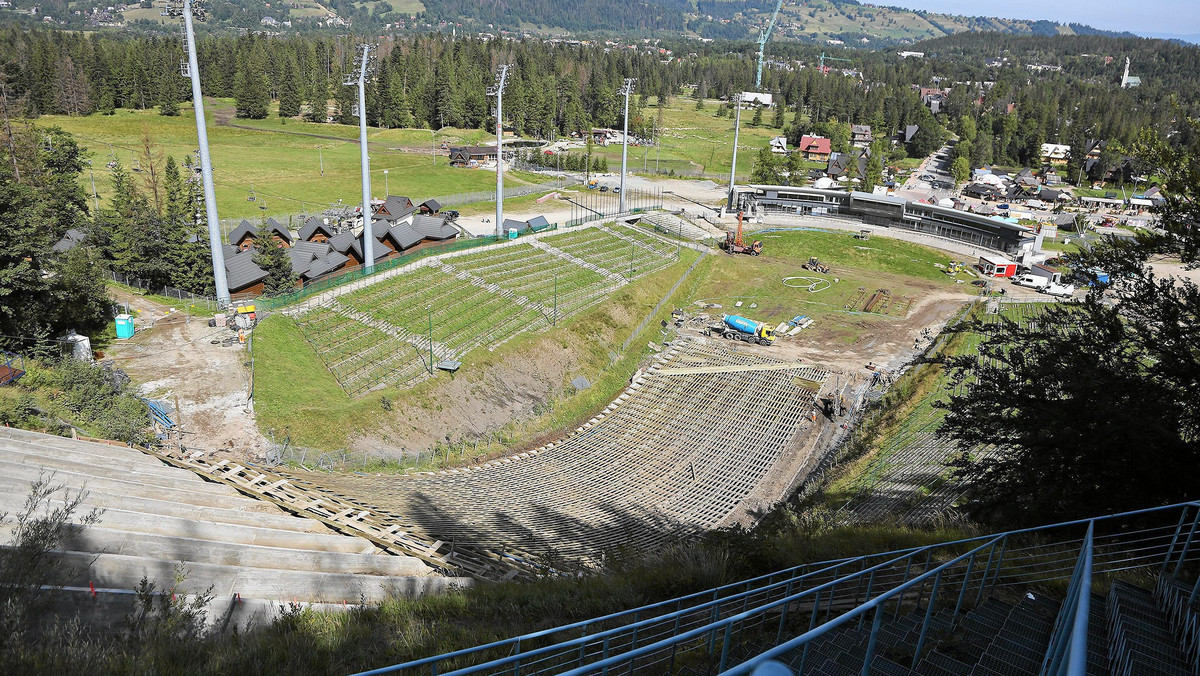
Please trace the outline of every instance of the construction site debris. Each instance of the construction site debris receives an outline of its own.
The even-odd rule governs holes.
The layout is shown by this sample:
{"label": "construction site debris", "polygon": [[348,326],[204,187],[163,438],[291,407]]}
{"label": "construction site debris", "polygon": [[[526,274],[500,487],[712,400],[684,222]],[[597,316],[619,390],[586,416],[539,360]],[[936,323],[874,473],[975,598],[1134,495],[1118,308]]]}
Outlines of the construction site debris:
{"label": "construction site debris", "polygon": [[818,292],[830,288],[831,284],[830,281],[822,278],[803,276],[784,277],[782,282],[786,287],[806,289],[812,293]]}

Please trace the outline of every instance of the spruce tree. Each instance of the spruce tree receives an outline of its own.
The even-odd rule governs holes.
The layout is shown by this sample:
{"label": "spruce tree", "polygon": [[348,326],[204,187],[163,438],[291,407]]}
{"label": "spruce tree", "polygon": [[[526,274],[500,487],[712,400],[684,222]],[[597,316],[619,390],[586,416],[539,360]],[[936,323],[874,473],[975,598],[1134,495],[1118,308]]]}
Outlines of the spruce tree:
{"label": "spruce tree", "polygon": [[269,100],[262,69],[254,58],[247,55],[241,59],[235,81],[236,116],[240,118],[253,119],[263,119],[267,116]]}
{"label": "spruce tree", "polygon": [[756,127],[761,127],[763,122],[762,105],[755,105],[755,112],[751,121],[751,126]]}
{"label": "spruce tree", "polygon": [[284,246],[277,242],[271,231],[264,226],[260,226],[256,234],[255,244],[254,263],[269,274],[264,281],[264,296],[274,296],[289,292],[295,289],[296,276],[292,270],[290,258]]}
{"label": "spruce tree", "polygon": [[303,85],[300,77],[298,68],[292,58],[285,58],[279,88],[279,108],[278,113],[279,117],[294,117],[300,115],[303,97],[302,92]]}

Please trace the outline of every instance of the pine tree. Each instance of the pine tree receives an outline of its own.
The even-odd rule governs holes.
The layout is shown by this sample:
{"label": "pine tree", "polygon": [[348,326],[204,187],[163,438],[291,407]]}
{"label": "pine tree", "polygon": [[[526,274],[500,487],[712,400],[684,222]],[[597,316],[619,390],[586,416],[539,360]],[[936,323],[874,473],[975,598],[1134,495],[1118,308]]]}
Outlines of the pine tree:
{"label": "pine tree", "polygon": [[762,105],[756,105],[754,114],[750,124],[754,127],[761,127],[763,122]]}

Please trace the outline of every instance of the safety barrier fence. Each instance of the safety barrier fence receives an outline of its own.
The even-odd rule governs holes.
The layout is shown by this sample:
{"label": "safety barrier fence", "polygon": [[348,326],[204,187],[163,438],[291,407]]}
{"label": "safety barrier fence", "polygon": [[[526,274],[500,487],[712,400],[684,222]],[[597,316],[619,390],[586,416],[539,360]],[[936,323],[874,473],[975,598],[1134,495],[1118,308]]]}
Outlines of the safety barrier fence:
{"label": "safety barrier fence", "polygon": [[[1199,558],[1200,503],[1193,502],[1050,525],[877,554],[804,565],[679,598],[455,652],[370,671],[362,674],[543,674],[660,673],[700,661],[725,674],[747,674],[767,660],[780,659],[802,665],[809,643],[837,629],[870,622],[871,639],[862,664],[870,665],[876,635],[885,616],[898,617],[904,608],[923,617],[914,653],[914,666],[929,635],[935,608],[955,620],[999,587],[1027,588],[1038,583],[1070,580],[1066,615],[1046,653],[1076,674],[1081,633],[1087,631],[1087,608],[1081,606],[1095,576],[1134,571],[1178,575]],[[748,655],[744,648],[765,639],[775,647]]]}

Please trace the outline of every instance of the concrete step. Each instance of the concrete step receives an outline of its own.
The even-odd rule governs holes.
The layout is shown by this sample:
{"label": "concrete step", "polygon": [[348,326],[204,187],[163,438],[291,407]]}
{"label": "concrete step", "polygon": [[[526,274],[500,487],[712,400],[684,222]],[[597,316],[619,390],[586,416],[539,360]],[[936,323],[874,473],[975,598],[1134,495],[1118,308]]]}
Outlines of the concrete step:
{"label": "concrete step", "polygon": [[[267,504],[248,498],[242,498],[246,504],[232,508],[206,507],[202,513],[204,519],[212,523],[253,526],[290,532],[327,534],[334,533],[318,521],[289,515]],[[89,483],[86,488],[87,494],[84,505],[89,508],[93,507],[174,518],[191,521],[198,515],[194,504],[169,500],[161,500],[102,490],[96,483]],[[30,481],[0,474],[0,510],[15,513],[21,509],[30,486]]]}
{"label": "concrete step", "polygon": [[[216,598],[232,598],[235,593],[245,597],[289,601],[342,603],[375,602],[391,596],[411,597],[444,590],[470,583],[462,579],[433,576],[388,577],[301,570],[286,570],[205,563],[185,563],[188,578],[179,586],[186,593],[199,593],[212,586]],[[116,554],[67,551],[60,554],[61,561],[75,572],[66,584],[87,588],[89,581],[96,586],[121,589],[135,589],[144,576],[164,590],[174,587],[174,568],[177,561]]]}
{"label": "concrete step", "polygon": [[129,447],[95,442],[91,442],[11,428],[0,428],[0,447],[18,443],[32,444],[45,448],[85,454],[91,457],[99,457],[123,460],[139,461],[151,465],[162,465],[159,460],[141,451]]}
{"label": "concrete step", "polygon": [[[170,516],[112,508],[103,510],[98,526],[114,530],[170,536],[184,534],[191,539],[246,545],[255,545],[290,549],[365,554],[375,554],[379,549],[365,539],[347,536],[330,531],[320,532],[305,532],[297,530],[283,530],[249,524],[232,524]],[[24,499],[19,496],[2,494],[0,498],[0,512],[16,513],[23,506],[19,504]],[[317,523],[311,520],[294,517],[287,517],[301,525]],[[57,508],[64,504],[61,500],[53,500],[48,503],[51,508]],[[90,509],[85,505],[80,515]]]}
{"label": "concrete step", "polygon": [[[417,558],[367,553],[353,553],[243,544],[201,539],[178,535],[168,535],[118,530],[102,526],[89,526],[68,537],[64,545],[66,549],[153,558],[171,562],[181,561],[278,570],[294,570],[369,575],[404,576],[427,574],[429,568]],[[11,534],[11,526],[0,530],[5,539]]]}
{"label": "concrete step", "polygon": [[[207,486],[220,488],[220,492],[206,490],[190,490],[190,486],[175,488],[143,484],[137,481],[90,476],[59,470],[54,472],[52,483],[67,485],[74,490],[81,486],[89,490],[97,490],[116,495],[122,494],[159,500],[182,502],[201,508],[251,509],[255,511],[279,511],[273,505],[242,496],[233,489],[215,484],[203,484]],[[41,468],[17,463],[6,463],[0,460],[0,476],[31,482],[49,473]]]}
{"label": "concrete step", "polygon": [[[77,452],[42,448],[35,444],[4,442],[0,444],[0,459],[10,462],[44,466],[48,468],[61,468],[66,470],[86,473],[93,470],[103,471],[107,475],[123,479],[126,474],[149,478],[160,477],[176,480],[181,478],[178,469],[157,461],[153,465],[129,459],[116,459],[101,457],[91,457]],[[205,483],[202,478],[192,475],[194,479],[200,483]]]}
{"label": "concrete step", "polygon": [[128,469],[108,466],[100,462],[84,462],[47,456],[38,456],[0,450],[0,473],[5,466],[20,465],[44,468],[60,474],[59,482],[74,486],[80,485],[95,478],[103,478],[132,481],[140,485],[155,486],[186,491],[227,494],[230,489],[220,484],[205,481],[193,473],[178,470],[163,472],[166,467],[141,467]]}

